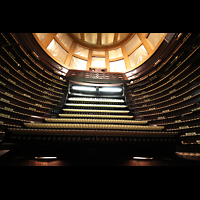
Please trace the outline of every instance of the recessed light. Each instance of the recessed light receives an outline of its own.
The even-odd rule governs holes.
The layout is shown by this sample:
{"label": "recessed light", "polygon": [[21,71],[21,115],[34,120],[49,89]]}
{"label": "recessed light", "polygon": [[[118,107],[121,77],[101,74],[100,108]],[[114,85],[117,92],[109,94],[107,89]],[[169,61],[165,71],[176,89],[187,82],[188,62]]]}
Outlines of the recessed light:
{"label": "recessed light", "polygon": [[40,159],[57,159],[57,157],[35,157],[35,159],[39,160]]}
{"label": "recessed light", "polygon": [[133,157],[134,160],[152,160],[154,158],[152,157]]}

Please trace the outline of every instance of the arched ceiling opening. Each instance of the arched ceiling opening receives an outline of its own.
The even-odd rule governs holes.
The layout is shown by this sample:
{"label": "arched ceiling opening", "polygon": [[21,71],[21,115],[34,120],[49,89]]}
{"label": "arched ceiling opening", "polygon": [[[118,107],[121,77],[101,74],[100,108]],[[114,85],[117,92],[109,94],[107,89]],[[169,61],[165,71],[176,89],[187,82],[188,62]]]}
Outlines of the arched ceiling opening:
{"label": "arched ceiling opening", "polygon": [[109,72],[127,72],[137,67],[150,58],[165,38],[166,33],[33,33],[33,35],[37,41],[43,49],[50,57],[63,66],[68,69],[89,70],[89,68],[105,68]]}

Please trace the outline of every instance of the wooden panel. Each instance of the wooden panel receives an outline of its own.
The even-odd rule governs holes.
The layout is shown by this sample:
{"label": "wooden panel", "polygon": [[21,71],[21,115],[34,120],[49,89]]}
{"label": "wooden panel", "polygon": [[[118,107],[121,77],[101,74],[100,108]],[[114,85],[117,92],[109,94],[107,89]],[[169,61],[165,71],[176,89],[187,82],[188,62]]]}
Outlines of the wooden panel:
{"label": "wooden panel", "polygon": [[109,55],[108,50],[105,50],[105,60],[106,64],[107,72],[110,72],[110,68],[109,59]]}
{"label": "wooden panel", "polygon": [[73,42],[71,46],[70,50],[65,61],[65,65],[69,66],[72,56],[76,46],[76,42]]}
{"label": "wooden panel", "polygon": [[49,33],[42,42],[42,44],[43,44],[46,49],[48,46],[54,38],[55,37],[57,33]]}
{"label": "wooden panel", "polygon": [[92,55],[92,49],[90,49],[89,51],[88,58],[86,71],[87,69],[88,71],[91,65]]}
{"label": "wooden panel", "polygon": [[148,38],[147,40],[143,33],[137,33],[138,36],[142,42],[144,46],[148,53],[149,54],[151,54],[153,52],[153,48],[151,44],[149,43]]}
{"label": "wooden panel", "polygon": [[131,69],[130,61],[129,60],[126,50],[124,43],[121,47],[124,58],[125,63],[126,67],[126,71],[127,70]]}
{"label": "wooden panel", "polygon": [[119,83],[117,82],[123,83],[127,83],[129,82],[128,78],[127,78],[125,73],[121,73],[107,72],[101,72],[103,73],[96,72],[92,72],[85,70],[69,70],[65,77],[68,80],[86,81],[107,82],[105,83]]}

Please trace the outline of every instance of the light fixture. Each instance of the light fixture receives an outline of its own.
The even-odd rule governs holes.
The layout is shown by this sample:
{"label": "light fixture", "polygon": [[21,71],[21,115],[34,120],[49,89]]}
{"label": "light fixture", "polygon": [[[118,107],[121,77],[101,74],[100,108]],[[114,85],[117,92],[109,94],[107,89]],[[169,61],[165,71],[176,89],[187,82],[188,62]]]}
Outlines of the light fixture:
{"label": "light fixture", "polygon": [[152,157],[133,157],[133,160],[152,160],[154,158]]}
{"label": "light fixture", "polygon": [[73,91],[74,90],[87,91],[96,91],[96,87],[92,87],[78,86],[72,86]]}
{"label": "light fixture", "polygon": [[103,87],[98,89],[100,90],[98,91],[103,92],[121,92],[122,90],[122,88],[112,87]]}
{"label": "light fixture", "polygon": [[57,159],[57,157],[35,157],[35,159],[39,160],[42,159],[40,160],[45,159]]}

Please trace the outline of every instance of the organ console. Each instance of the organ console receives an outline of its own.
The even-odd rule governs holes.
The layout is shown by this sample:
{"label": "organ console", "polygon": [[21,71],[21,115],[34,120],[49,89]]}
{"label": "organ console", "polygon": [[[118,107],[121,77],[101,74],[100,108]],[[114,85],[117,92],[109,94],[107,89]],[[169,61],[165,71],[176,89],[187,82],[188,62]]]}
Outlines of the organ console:
{"label": "organ console", "polygon": [[39,60],[35,57],[32,50],[26,50],[31,46],[28,39],[26,48],[16,34],[0,34],[0,40],[0,67],[1,71],[0,78],[0,139],[4,143],[10,143],[28,145],[51,145],[88,144],[109,144],[124,145],[123,147],[166,147],[171,147],[173,152],[177,149],[181,151],[199,148],[200,140],[200,109],[199,105],[200,97],[200,68],[199,64],[200,46],[200,41],[198,33],[186,33],[173,38],[169,44],[163,42],[161,46],[152,57],[156,58],[152,64],[148,61],[127,73],[98,72],[79,70],[67,70],[65,74],[60,66],[51,64],[45,60],[41,52],[36,50]]}
{"label": "organ console", "polygon": [[[45,118],[43,121],[30,123],[25,122],[22,128],[9,128],[9,139],[21,142],[29,141],[52,142],[69,142],[67,138],[71,137],[72,135],[77,139],[70,142],[85,142],[85,137],[93,137],[93,140],[88,141],[105,142],[111,141],[120,142],[135,142],[134,137],[139,138],[144,137],[149,138],[147,143],[149,143],[150,139],[156,137],[160,139],[165,138],[166,141],[174,141],[178,132],[167,132],[164,126],[149,125],[147,120],[134,120],[134,116],[132,112],[128,107],[124,93],[124,87],[123,83],[117,84],[90,83],[69,81],[68,90],[65,103],[57,116],[53,116],[53,118]],[[108,140],[100,140],[95,138],[100,136],[102,138],[106,136]],[[109,88],[110,92],[107,92],[105,88]],[[98,89],[102,87],[103,93]],[[121,140],[116,139],[120,136]],[[137,141],[144,141],[140,139]],[[120,90],[116,89],[120,88]]]}

